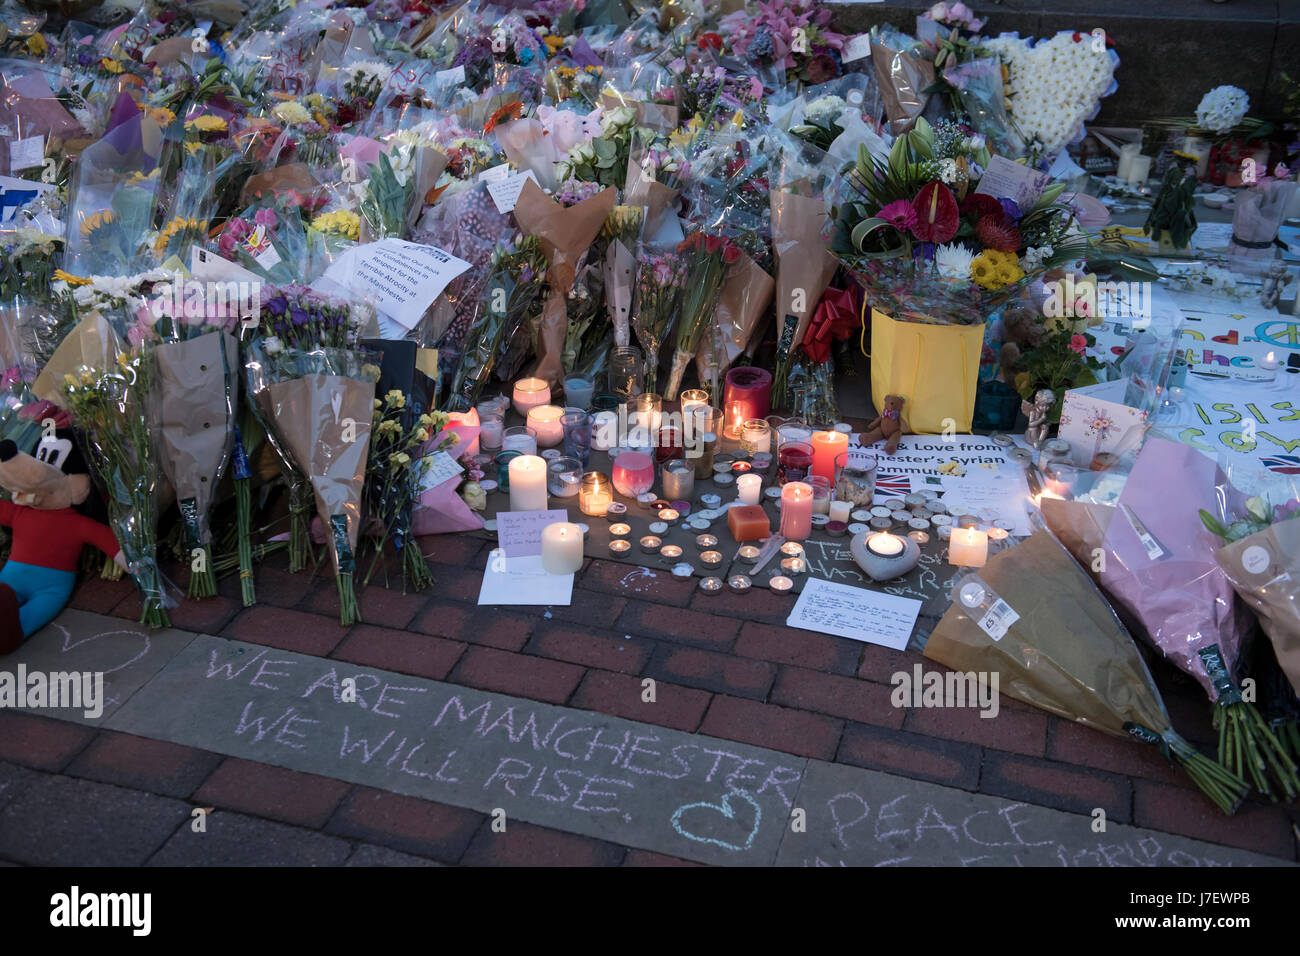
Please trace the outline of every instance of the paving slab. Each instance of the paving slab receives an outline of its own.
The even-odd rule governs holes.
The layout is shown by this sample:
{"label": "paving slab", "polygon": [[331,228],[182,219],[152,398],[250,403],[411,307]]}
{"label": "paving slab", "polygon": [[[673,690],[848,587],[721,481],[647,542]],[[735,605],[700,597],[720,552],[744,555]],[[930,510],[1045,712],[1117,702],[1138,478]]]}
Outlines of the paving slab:
{"label": "paving slab", "polygon": [[[488,840],[496,824],[526,823],[698,862],[738,865],[860,865],[889,863],[977,865],[1279,865],[1274,858],[1149,830],[1108,823],[1106,833],[1093,832],[1091,818],[861,768],[833,764],[623,719],[227,639],[197,634],[106,720],[110,728],[488,814],[478,836]],[[45,855],[28,851],[23,824],[29,812],[48,841],[55,815],[30,800],[46,783],[27,783],[0,814],[0,858],[46,863]],[[176,839],[159,859],[180,861],[186,839]],[[85,817],[78,802],[63,797],[57,812]],[[186,805],[151,797],[173,813]],[[77,666],[76,647],[75,632],[68,666]],[[91,633],[103,623],[82,621]],[[56,856],[70,862],[75,848]],[[804,832],[795,824],[804,810]]]}
{"label": "paving slab", "polygon": [[206,815],[201,832],[194,829],[195,821],[181,827],[147,863],[151,866],[341,866],[352,853],[352,847],[346,841],[310,830],[236,813],[217,811]]}
{"label": "paving slab", "polygon": [[98,717],[87,717],[85,707],[32,709],[31,712],[98,727],[194,637],[193,633],[176,629],[151,630],[135,622],[67,608],[56,620],[24,642],[20,648],[0,661],[0,670],[17,676],[19,665],[24,665],[28,675],[38,671],[47,675],[72,672],[103,674],[103,713]]}
{"label": "paving slab", "polygon": [[1121,866],[1289,866],[1280,859],[1150,830],[1106,821],[1103,832],[1096,831],[1094,818],[870,771],[812,760],[808,762],[796,802],[808,814],[806,831],[786,834],[776,861],[781,866],[1033,866],[1038,867]]}

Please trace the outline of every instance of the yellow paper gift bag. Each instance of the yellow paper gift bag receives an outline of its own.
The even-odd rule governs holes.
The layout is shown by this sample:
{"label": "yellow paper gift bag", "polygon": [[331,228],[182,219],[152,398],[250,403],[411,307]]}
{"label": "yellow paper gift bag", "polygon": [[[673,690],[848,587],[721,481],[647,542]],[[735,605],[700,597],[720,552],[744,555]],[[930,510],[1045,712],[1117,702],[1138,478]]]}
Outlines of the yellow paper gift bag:
{"label": "yellow paper gift bag", "polygon": [[877,409],[883,408],[885,395],[901,395],[905,400],[902,415],[913,432],[920,434],[938,434],[944,431],[945,421],[950,418],[957,433],[969,433],[972,423],[985,325],[929,324],[897,320],[872,308],[870,368],[873,403]]}

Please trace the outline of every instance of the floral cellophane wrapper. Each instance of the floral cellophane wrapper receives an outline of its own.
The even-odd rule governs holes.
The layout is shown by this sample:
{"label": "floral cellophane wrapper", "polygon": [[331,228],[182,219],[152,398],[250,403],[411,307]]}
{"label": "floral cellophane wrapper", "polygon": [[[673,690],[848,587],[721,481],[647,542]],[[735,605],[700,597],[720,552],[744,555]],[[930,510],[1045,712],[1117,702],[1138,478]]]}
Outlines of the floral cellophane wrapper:
{"label": "floral cellophane wrapper", "polygon": [[933,85],[935,78],[934,67],[930,61],[906,52],[897,52],[874,40],[871,44],[871,57],[893,135],[899,136],[911,130],[916,120],[924,112],[929,96],[925,91]]}
{"label": "floral cellophane wrapper", "polygon": [[747,348],[760,321],[766,317],[776,284],[773,278],[748,256],[743,255],[731,266],[720,292],[712,321],[714,325],[703,337],[696,355],[697,371],[702,382],[710,379],[713,362],[717,361],[719,379]]}
{"label": "floral cellophane wrapper", "polygon": [[770,193],[772,247],[776,260],[776,301],[778,328],[782,330],[786,315],[794,315],[798,319],[793,342],[800,342],[826,287],[838,267],[838,262],[828,251],[825,235],[829,222],[827,205],[824,200],[783,190],[775,190]]}
{"label": "floral cellophane wrapper", "polygon": [[1063,547],[1046,530],[1039,530],[1013,547],[992,555],[977,576],[1020,616],[998,641],[990,637],[956,599],[929,637],[923,655],[956,671],[999,674],[999,692],[1057,715],[1117,736],[1129,736],[1124,725],[1132,721],[1161,736],[1171,729],[1169,717],[1140,652],[1098,589]]}
{"label": "floral cellophane wrapper", "polygon": [[1300,517],[1283,520],[1228,545],[1216,552],[1215,559],[1243,601],[1255,611],[1262,629],[1271,642],[1279,664],[1296,693],[1300,696]]}
{"label": "floral cellophane wrapper", "polygon": [[97,311],[88,314],[80,320],[59,344],[33,383],[32,391],[37,397],[65,409],[68,403],[62,387],[66,375],[77,375],[82,368],[99,369],[109,368],[123,349],[123,343],[106,318]]}
{"label": "floral cellophane wrapper", "polygon": [[[1213,557],[1220,541],[1198,519],[1198,508],[1216,509],[1216,487],[1225,483],[1217,462],[1186,444],[1149,436],[1137,458],[1118,501],[1120,512],[1109,522],[1104,541],[1104,563],[1098,575],[1102,588],[1146,633],[1148,640],[1166,657],[1201,683],[1212,701],[1218,696],[1198,652],[1217,644],[1230,674],[1235,670],[1248,622],[1238,609],[1232,584]],[[1166,554],[1153,561],[1123,510],[1127,506]]]}
{"label": "floral cellophane wrapper", "polygon": [[615,239],[608,244],[602,265],[603,271],[607,313],[613,325],[615,346],[626,347],[630,341],[630,323],[636,262],[633,254],[622,241]]}
{"label": "floral cellophane wrapper", "polygon": [[646,208],[642,237],[652,236],[657,232],[661,217],[671,211],[678,196],[678,190],[660,182],[647,174],[643,166],[633,156],[629,155],[628,171],[624,193],[624,205],[639,206]]}
{"label": "floral cellophane wrapper", "polygon": [[194,338],[159,345],[155,351],[158,370],[159,450],[162,467],[174,489],[185,520],[201,546],[211,543],[208,516],[217,488],[229,462],[233,442],[238,390],[238,342],[226,332],[211,332]]}
{"label": "floral cellophane wrapper", "polygon": [[568,322],[567,295],[573,287],[579,262],[598,235],[616,202],[617,190],[611,187],[586,200],[567,208],[551,199],[532,181],[524,184],[513,213],[522,231],[540,239],[549,264],[547,275],[550,290],[544,306],[535,350],[538,359],[528,375],[545,379],[552,387],[558,385],[564,374],[562,356]]}
{"label": "floral cellophane wrapper", "polygon": [[[318,514],[333,542],[337,530],[333,519],[343,517],[350,556],[354,556],[361,524],[362,494],[375,396],[374,384],[336,375],[314,374],[269,385],[261,396],[263,407],[296,464],[311,483],[315,495]],[[337,574],[348,555],[341,554],[336,540],[329,549]]]}

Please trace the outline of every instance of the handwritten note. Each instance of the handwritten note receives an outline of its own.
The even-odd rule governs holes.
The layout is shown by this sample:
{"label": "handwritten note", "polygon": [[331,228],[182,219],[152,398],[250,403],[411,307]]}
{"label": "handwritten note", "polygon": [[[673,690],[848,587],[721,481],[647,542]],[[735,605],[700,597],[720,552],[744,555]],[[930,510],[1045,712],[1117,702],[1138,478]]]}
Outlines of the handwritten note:
{"label": "handwritten note", "polygon": [[567,512],[562,508],[542,511],[499,512],[497,516],[498,543],[507,558],[541,554],[541,537],[543,528],[552,523],[568,521]]}
{"label": "handwritten note", "polygon": [[537,183],[536,176],[532,170],[528,170],[523,173],[488,183],[488,191],[499,212],[503,214],[509,213],[514,209],[525,182],[530,179]]}
{"label": "handwritten note", "polygon": [[462,466],[448,453],[444,451],[438,451],[424,457],[422,461],[419,485],[418,489],[421,494],[444,483],[449,480],[458,477],[463,471]]}
{"label": "handwritten note", "polygon": [[1012,199],[1023,210],[1030,210],[1049,182],[1047,174],[1027,165],[1022,165],[995,154],[985,171],[976,192],[994,197]]}
{"label": "handwritten note", "polygon": [[889,595],[814,578],[807,581],[786,623],[791,627],[839,636],[901,650],[906,647],[922,603],[917,600]]}

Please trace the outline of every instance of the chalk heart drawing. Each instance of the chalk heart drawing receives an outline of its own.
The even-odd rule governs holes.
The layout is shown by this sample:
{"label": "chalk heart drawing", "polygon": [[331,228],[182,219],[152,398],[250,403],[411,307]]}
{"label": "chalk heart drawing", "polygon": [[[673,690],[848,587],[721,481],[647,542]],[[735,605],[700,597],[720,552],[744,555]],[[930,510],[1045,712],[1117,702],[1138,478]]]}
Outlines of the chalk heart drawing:
{"label": "chalk heart drawing", "polygon": [[147,655],[151,647],[151,642],[147,633],[135,630],[126,629],[109,631],[87,636],[77,640],[73,640],[71,630],[56,622],[53,626],[62,633],[63,639],[60,653],[67,654],[77,647],[103,638],[124,635],[143,639],[143,647],[139,652],[129,659],[113,667],[104,669],[103,673],[107,674],[124,669]]}
{"label": "chalk heart drawing", "polygon": [[[670,820],[675,832],[693,841],[715,845],[731,851],[743,851],[751,848],[760,826],[762,814],[760,805],[752,796],[742,791],[733,791],[724,795],[719,803],[699,802],[685,805],[677,809]],[[729,820],[736,820],[736,813],[732,802],[734,798],[749,804],[753,809],[753,824],[743,844],[731,843],[711,837],[700,836],[685,828],[682,818],[690,811],[707,811],[719,813]],[[691,814],[698,818],[700,814]]]}

